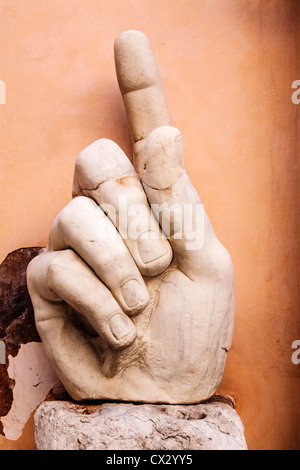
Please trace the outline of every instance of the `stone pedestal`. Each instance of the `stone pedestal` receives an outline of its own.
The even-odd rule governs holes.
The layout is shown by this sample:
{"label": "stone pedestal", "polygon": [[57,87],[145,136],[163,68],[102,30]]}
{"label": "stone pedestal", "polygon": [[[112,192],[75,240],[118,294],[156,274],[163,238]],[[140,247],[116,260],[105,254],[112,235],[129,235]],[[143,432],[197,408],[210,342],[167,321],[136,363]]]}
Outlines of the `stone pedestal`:
{"label": "stone pedestal", "polygon": [[230,402],[216,400],[204,404],[190,405],[165,405],[120,403],[90,404],[79,404],[69,401],[46,401],[39,406],[35,414],[35,441],[38,450],[247,450],[242,422]]}

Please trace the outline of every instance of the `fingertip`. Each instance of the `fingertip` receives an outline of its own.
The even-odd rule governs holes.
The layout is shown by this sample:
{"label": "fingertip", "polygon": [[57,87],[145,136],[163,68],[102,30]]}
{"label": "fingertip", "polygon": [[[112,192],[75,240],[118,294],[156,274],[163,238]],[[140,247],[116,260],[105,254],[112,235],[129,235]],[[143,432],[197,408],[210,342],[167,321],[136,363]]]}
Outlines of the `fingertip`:
{"label": "fingertip", "polygon": [[149,42],[148,38],[145,33],[141,31],[132,29],[130,30],[126,30],[119,34],[115,40],[115,48],[119,48],[120,47],[126,43],[127,45],[129,42],[133,42],[137,40],[142,41]]}
{"label": "fingertip", "polygon": [[138,264],[140,271],[143,276],[149,277],[153,277],[162,273],[167,269],[171,262],[173,257],[173,252],[171,247],[169,243],[166,239],[145,239],[140,237],[137,244],[140,260]]}
{"label": "fingertip", "polygon": [[185,167],[183,146],[181,133],[176,127],[170,126],[161,126],[151,131],[145,140],[142,150],[142,159],[143,165],[140,166],[140,175],[143,182],[147,185],[154,189],[165,189],[169,188],[186,172]]}
{"label": "fingertip", "polygon": [[116,313],[110,318],[108,322],[109,328],[108,340],[110,345],[115,349],[122,349],[130,345],[135,339],[137,335],[137,331],[135,326],[131,320],[123,313]]}
{"label": "fingertip", "polygon": [[105,181],[129,174],[135,174],[133,166],[121,148],[112,140],[103,138],[94,142],[80,152],[76,159],[73,184],[73,196],[76,195],[82,194],[82,190],[91,190],[96,189],[99,185]]}
{"label": "fingertip", "polygon": [[149,302],[149,293],[145,284],[141,276],[140,275],[140,279],[134,278],[129,279],[122,283],[118,289],[115,289],[115,294],[117,297],[123,310],[126,314],[130,316],[134,316],[142,312],[147,306]]}
{"label": "fingertip", "polygon": [[119,86],[122,94],[160,84],[160,77],[149,39],[145,34],[140,31],[134,30],[129,30],[120,34],[116,39],[114,45],[115,64]]}

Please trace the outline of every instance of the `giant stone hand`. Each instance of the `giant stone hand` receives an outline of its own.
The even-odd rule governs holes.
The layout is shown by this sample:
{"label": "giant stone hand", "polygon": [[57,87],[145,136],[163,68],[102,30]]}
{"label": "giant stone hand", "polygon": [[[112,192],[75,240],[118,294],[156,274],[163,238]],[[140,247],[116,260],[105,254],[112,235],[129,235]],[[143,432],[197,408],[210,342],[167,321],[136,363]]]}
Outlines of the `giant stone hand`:
{"label": "giant stone hand", "polygon": [[29,264],[27,273],[29,290],[34,308],[36,324],[50,362],[69,393],[75,400],[98,399],[186,404],[201,402],[214,394],[222,378],[227,353],[231,345],[234,313],[233,268],[229,254],[218,240],[192,186],[185,169],[181,134],[171,123],[157,66],[147,37],[139,31],[127,31],[119,36],[115,43],[115,61],[118,80],[128,117],[134,145],[134,167],[119,147],[112,141],[105,139],[98,140],[81,152],[76,160],[72,201],[58,214],[52,226],[47,248]]}

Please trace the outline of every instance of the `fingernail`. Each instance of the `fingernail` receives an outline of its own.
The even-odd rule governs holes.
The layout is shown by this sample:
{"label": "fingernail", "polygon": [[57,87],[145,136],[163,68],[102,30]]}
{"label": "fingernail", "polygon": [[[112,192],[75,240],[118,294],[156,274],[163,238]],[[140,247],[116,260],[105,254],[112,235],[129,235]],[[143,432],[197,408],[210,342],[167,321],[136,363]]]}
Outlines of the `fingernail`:
{"label": "fingernail", "polygon": [[165,244],[162,240],[157,238],[158,235],[153,232],[148,232],[142,235],[138,240],[138,248],[141,258],[142,262],[145,264],[152,262],[159,258],[160,258],[168,253],[168,250]]}
{"label": "fingernail", "polygon": [[109,321],[110,328],[113,335],[118,341],[122,339],[124,337],[130,334],[134,330],[133,325],[130,319],[124,315],[120,314],[115,314]]}
{"label": "fingernail", "polygon": [[145,302],[148,297],[148,292],[146,288],[147,287],[142,286],[137,280],[133,279],[131,279],[124,284],[121,289],[122,291],[123,298],[128,308],[132,308],[140,304]]}

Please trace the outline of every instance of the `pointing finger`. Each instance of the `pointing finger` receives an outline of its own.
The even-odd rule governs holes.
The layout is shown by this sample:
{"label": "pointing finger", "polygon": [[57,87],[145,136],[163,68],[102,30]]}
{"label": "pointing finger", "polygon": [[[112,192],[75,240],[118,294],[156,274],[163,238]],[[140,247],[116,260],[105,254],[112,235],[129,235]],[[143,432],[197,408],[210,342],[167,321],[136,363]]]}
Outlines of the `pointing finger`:
{"label": "pointing finger", "polygon": [[[115,42],[115,59],[116,71],[119,85],[123,98],[132,134],[133,141],[138,147],[138,143],[147,137],[150,132],[157,127],[165,125],[171,125],[171,120],[164,93],[161,78],[151,46],[147,37],[142,32],[131,30],[119,35]],[[135,163],[136,171],[140,174],[139,161],[138,156]]]}

